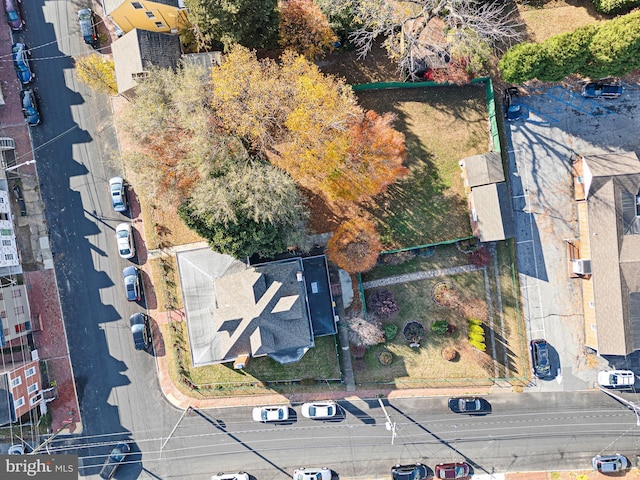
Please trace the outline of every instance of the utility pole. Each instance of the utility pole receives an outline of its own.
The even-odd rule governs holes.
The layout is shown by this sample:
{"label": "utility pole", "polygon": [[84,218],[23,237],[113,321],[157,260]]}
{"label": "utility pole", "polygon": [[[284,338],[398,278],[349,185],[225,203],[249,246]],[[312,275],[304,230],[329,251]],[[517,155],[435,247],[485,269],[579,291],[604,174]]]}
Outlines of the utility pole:
{"label": "utility pole", "polygon": [[36,162],[35,160],[30,160],[25,162],[6,168],[5,167],[5,172],[7,172],[15,170],[18,168],[23,166],[32,164]]}
{"label": "utility pole", "polygon": [[183,419],[188,413],[192,408],[191,406],[188,406],[184,411],[183,413],[172,430],[169,435],[163,443],[160,448],[160,455],[162,455],[162,451],[166,444],[170,439],[176,430]]}
{"label": "utility pole", "polygon": [[73,422],[73,411],[69,412],[70,417],[64,421],[62,426],[50,437],[43,442],[30,452],[27,454],[35,454],[44,447],[53,441],[62,431],[64,429]]}
{"label": "utility pole", "polygon": [[396,435],[396,423],[391,421],[390,417],[382,401],[382,399],[378,398],[378,401],[386,418],[386,423],[385,425],[387,430],[392,432],[391,443],[393,446]]}

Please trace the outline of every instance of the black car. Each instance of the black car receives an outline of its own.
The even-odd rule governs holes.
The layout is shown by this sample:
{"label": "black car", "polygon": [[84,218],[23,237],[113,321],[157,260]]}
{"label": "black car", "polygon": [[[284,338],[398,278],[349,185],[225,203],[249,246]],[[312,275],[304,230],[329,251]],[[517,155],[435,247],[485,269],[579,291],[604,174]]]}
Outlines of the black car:
{"label": "black car", "polygon": [[531,341],[530,345],[531,351],[533,370],[534,375],[539,378],[544,378],[550,375],[550,369],[549,346],[545,339],[537,339]]}
{"label": "black car", "polygon": [[509,87],[504,90],[503,101],[504,112],[504,116],[507,121],[514,121],[520,119],[523,115],[523,111],[522,106],[520,100],[520,96],[519,91],[517,87]]}
{"label": "black car", "polygon": [[599,82],[592,82],[584,85],[581,92],[583,97],[590,98],[594,98],[615,99],[621,96],[623,89],[621,85],[613,83]]}
{"label": "black car", "polygon": [[111,452],[104,464],[99,474],[100,478],[107,480],[111,479],[114,475],[117,469],[122,462],[126,456],[130,451],[130,446],[126,443],[122,442],[117,444],[116,446]]}
{"label": "black car", "polygon": [[152,334],[149,316],[143,313],[135,313],[130,318],[130,325],[135,349],[140,350],[145,350],[149,348],[152,342]]}
{"label": "black car", "polygon": [[428,471],[427,467],[419,463],[408,465],[395,465],[391,470],[392,480],[423,480],[428,478]]}
{"label": "black car", "polygon": [[482,398],[476,397],[455,397],[449,399],[448,404],[449,409],[454,413],[471,414],[469,415],[478,414],[490,413],[490,406],[488,402]]}

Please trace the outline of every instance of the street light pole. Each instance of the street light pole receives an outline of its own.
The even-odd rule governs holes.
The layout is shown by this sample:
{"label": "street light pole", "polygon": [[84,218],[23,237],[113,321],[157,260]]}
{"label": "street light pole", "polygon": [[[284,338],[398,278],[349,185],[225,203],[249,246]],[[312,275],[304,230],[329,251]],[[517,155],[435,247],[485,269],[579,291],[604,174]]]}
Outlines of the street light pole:
{"label": "street light pole", "polygon": [[37,161],[34,160],[30,160],[25,162],[6,168],[5,167],[5,172],[7,172],[15,170],[20,167],[28,165],[33,164]]}
{"label": "street light pole", "polygon": [[637,421],[637,426],[640,426],[640,411],[639,413],[640,406],[633,403],[623,398],[604,388],[600,386],[597,386],[600,390],[613,398],[624,404],[634,411]]}
{"label": "street light pole", "polygon": [[386,418],[386,423],[385,425],[387,430],[392,432],[391,443],[392,446],[394,444],[394,440],[396,436],[396,423],[391,421],[390,417],[381,399],[379,398],[378,397],[378,401],[383,411]]}

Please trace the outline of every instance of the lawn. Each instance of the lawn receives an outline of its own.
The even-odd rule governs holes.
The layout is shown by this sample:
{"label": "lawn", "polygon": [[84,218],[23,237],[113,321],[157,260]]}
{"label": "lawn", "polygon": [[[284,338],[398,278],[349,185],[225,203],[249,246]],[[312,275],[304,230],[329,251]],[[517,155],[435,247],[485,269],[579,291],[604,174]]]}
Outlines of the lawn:
{"label": "lawn", "polygon": [[390,187],[386,193],[377,196],[366,208],[378,222],[378,229],[385,248],[392,249],[441,242],[447,240],[469,236],[471,232],[468,211],[458,161],[466,157],[487,152],[489,147],[488,119],[484,86],[480,84],[460,87],[438,87],[401,90],[373,90],[358,92],[359,101],[365,108],[374,110],[380,113],[391,112],[397,116],[394,127],[406,136],[407,158],[405,164],[410,169],[410,174]]}
{"label": "lawn", "polygon": [[[482,272],[476,272],[447,277],[443,280],[451,282],[459,296],[459,301],[463,308],[459,309],[438,306],[432,299],[431,292],[434,286],[443,279],[432,279],[405,283],[384,287],[392,292],[400,309],[397,314],[383,323],[392,323],[398,327],[398,335],[391,341],[368,349],[363,360],[356,360],[354,365],[357,384],[384,383],[404,387],[426,383],[433,384],[443,379],[472,381],[481,379],[486,381],[493,374],[486,368],[492,364],[490,355],[481,352],[470,346],[467,340],[467,317],[478,318],[486,322],[487,316],[486,304],[482,300],[485,296],[484,278]],[[402,334],[402,329],[407,321],[418,321],[425,327],[426,335],[420,342],[420,348],[411,348]],[[445,320],[456,327],[453,334],[439,335],[431,332],[430,327],[434,320]],[[452,346],[459,352],[458,361],[447,361],[442,358],[441,351],[446,346]],[[386,349],[394,354],[394,362],[388,366],[380,365],[377,354]],[[366,290],[367,300],[375,290]]]}
{"label": "lawn", "polygon": [[521,2],[518,6],[518,13],[525,27],[526,41],[535,42],[541,42],[552,36],[570,31],[584,25],[604,21],[607,17],[596,12],[592,0],[576,0],[572,1],[554,0],[536,0],[527,2]]}
{"label": "lawn", "polygon": [[[315,338],[315,348],[309,350],[299,362],[288,365],[282,365],[268,357],[252,358],[244,370],[234,370],[232,364],[218,364],[195,368],[191,364],[185,323],[173,323],[177,330],[169,335],[169,329],[163,330],[164,338],[171,338],[174,348],[168,350],[179,351],[178,356],[182,358],[182,364],[186,375],[203,396],[214,396],[229,395],[233,393],[246,394],[261,394],[284,390],[289,391],[294,384],[298,388],[301,383],[308,388],[313,388],[313,379],[319,382],[326,380],[335,381],[341,378],[335,336]],[[185,389],[184,382],[180,381],[177,369],[176,354],[172,353],[170,375],[176,385],[181,384],[181,389]]]}
{"label": "lawn", "polygon": [[[364,360],[354,360],[356,380],[359,384],[382,383],[404,387],[422,385],[438,386],[446,379],[446,383],[487,382],[489,378],[509,378],[512,383],[525,382],[528,372],[526,339],[518,304],[519,292],[511,271],[511,254],[513,246],[510,242],[498,242],[497,247],[497,263],[492,258],[487,267],[487,285],[483,271],[402,283],[385,287],[393,293],[399,312],[382,324],[392,323],[398,327],[398,335],[393,341],[367,349]],[[363,282],[409,273],[469,264],[469,256],[462,253],[453,245],[430,248],[428,256],[401,254],[406,261],[398,264],[381,264],[362,276]],[[467,337],[467,318],[476,318],[482,320],[486,336],[487,353],[483,353],[470,346]],[[455,308],[438,306],[432,299],[433,286],[443,281],[452,283],[459,298]],[[400,332],[405,323],[413,320],[421,322],[427,331],[419,349],[410,348]],[[430,325],[435,320],[445,320],[456,328],[453,334],[441,336],[430,332]],[[447,362],[442,358],[441,351],[446,346],[452,346],[459,351],[459,361]],[[391,350],[396,360],[389,366],[382,366],[377,359],[382,350]],[[371,296],[377,289],[365,289],[365,300],[370,305]],[[490,323],[486,286],[490,293],[492,321]],[[368,314],[372,314],[374,310],[368,305]]]}

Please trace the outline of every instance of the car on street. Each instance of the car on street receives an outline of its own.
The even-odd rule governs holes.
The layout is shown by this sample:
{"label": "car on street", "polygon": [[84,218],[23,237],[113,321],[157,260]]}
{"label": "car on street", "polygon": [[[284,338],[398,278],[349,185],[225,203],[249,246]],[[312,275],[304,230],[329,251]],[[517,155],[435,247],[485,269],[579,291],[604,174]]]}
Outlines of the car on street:
{"label": "car on street", "polygon": [[449,399],[448,404],[449,409],[454,413],[468,414],[472,415],[477,414],[489,413],[490,409],[489,403],[485,399],[477,397],[454,397]]}
{"label": "car on street", "polygon": [[304,417],[314,419],[326,419],[333,418],[337,414],[338,408],[336,403],[332,401],[324,401],[322,402],[318,402],[304,403],[301,408],[301,412]]}
{"label": "car on street", "polygon": [[424,480],[428,478],[428,470],[426,466],[419,463],[415,463],[417,464],[403,465],[398,464],[391,468],[391,472],[392,480]]}
{"label": "car on street", "polygon": [[122,462],[126,456],[130,451],[130,446],[126,443],[122,442],[117,444],[112,450],[105,462],[99,474],[101,478],[106,480],[111,479]]}
{"label": "car on street", "polygon": [[96,30],[95,20],[94,15],[91,9],[86,8],[78,11],[78,20],[82,36],[85,43],[95,48],[98,44],[98,38]]}
{"label": "car on street", "polygon": [[123,281],[125,289],[126,295],[126,299],[129,301],[140,301],[142,297],[142,294],[140,278],[140,272],[138,268],[134,266],[128,266],[123,269]]}
{"label": "car on street", "polygon": [[30,126],[35,126],[40,124],[41,120],[36,101],[35,94],[31,88],[26,90],[22,90],[20,94],[21,98],[22,111],[25,118],[26,123]]}
{"label": "car on street", "polygon": [[288,406],[284,405],[285,406],[273,406],[255,407],[252,412],[252,417],[254,421],[265,423],[268,422],[276,422],[288,420],[289,416],[289,410]]}
{"label": "car on street", "polygon": [[465,462],[458,462],[454,463],[444,463],[436,465],[435,470],[435,478],[440,479],[458,479],[463,478],[469,476],[470,470],[469,465]]}
{"label": "car on street", "polygon": [[135,349],[138,350],[147,350],[151,345],[153,337],[151,329],[150,318],[147,314],[139,312],[132,314],[129,320]]}
{"label": "car on street", "polygon": [[629,463],[626,457],[621,454],[617,453],[612,455],[597,455],[593,457],[592,462],[593,469],[602,473],[614,473],[629,469]]}
{"label": "car on street", "polygon": [[116,232],[117,245],[119,254],[122,258],[129,259],[135,257],[135,246],[133,233],[133,229],[129,223],[122,223],[116,226],[115,234]]}
{"label": "car on street", "polygon": [[588,98],[618,99],[622,95],[623,87],[620,85],[615,83],[599,82],[592,82],[585,84],[582,88],[582,96]]}
{"label": "car on street", "polygon": [[109,186],[112,206],[115,212],[127,212],[127,207],[126,186],[123,178],[118,176],[116,177],[112,177],[109,181]]}
{"label": "car on street", "polygon": [[633,371],[625,370],[610,370],[608,371],[600,371],[597,378],[599,386],[614,388],[623,388],[633,386],[635,382],[635,375]]}
{"label": "car on street", "polygon": [[33,80],[34,76],[31,70],[28,58],[27,59],[28,52],[24,43],[16,43],[12,45],[12,55],[14,67],[19,81],[23,84],[29,84]]}
{"label": "car on street", "polygon": [[514,121],[520,119],[523,115],[523,111],[522,104],[520,100],[520,96],[519,91],[517,87],[509,87],[504,90],[503,99],[504,116],[507,121]]}
{"label": "car on street", "polygon": [[538,378],[544,378],[550,376],[550,367],[549,346],[545,339],[535,339],[530,342],[530,347],[532,359],[533,373]]}
{"label": "car on street", "polygon": [[21,30],[24,24],[20,11],[19,6],[19,2],[16,0],[4,0],[4,6],[7,22],[12,30],[17,31]]}
{"label": "car on street", "polygon": [[303,467],[298,469],[294,470],[292,477],[293,480],[331,480],[332,476],[332,473],[330,469],[326,467]]}
{"label": "car on street", "polygon": [[211,476],[211,480],[250,480],[249,475],[245,472],[239,472],[237,473],[219,473]]}

